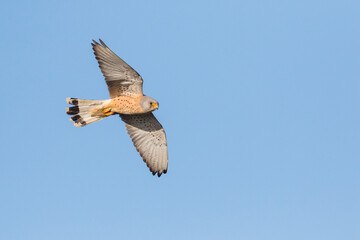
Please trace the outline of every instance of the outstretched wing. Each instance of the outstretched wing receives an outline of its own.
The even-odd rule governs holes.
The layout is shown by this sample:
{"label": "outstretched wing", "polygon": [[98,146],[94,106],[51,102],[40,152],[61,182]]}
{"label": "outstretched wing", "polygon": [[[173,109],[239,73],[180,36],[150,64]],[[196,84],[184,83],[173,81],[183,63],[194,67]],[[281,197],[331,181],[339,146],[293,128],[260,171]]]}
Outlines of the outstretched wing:
{"label": "outstretched wing", "polygon": [[108,48],[103,41],[99,39],[101,44],[93,40],[92,46],[93,46],[94,53],[99,64],[99,66],[108,86],[110,97],[113,98],[123,95],[142,94],[143,81],[140,75],[131,67],[124,61]]}
{"label": "outstretched wing", "polygon": [[137,150],[140,154],[144,161],[150,169],[153,175],[158,174],[158,177],[160,177],[162,173],[166,174],[168,163],[168,154],[166,137],[164,129],[152,113],[147,113],[145,114],[140,114],[130,115],[120,114],[121,119],[125,122],[126,129],[132,140]]}

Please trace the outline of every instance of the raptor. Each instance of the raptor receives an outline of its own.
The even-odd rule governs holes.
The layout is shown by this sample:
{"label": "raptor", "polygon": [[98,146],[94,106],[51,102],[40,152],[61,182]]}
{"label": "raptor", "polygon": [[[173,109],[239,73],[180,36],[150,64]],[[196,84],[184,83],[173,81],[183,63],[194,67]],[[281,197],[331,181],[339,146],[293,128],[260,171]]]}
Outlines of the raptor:
{"label": "raptor", "polygon": [[110,96],[109,100],[89,100],[74,98],[67,98],[66,101],[73,106],[66,109],[67,114],[72,116],[70,119],[76,127],[82,127],[110,116],[117,115],[122,119],[135,147],[154,176],[156,173],[158,177],[167,172],[168,164],[168,153],[166,136],[163,127],[155,117],[152,112],[159,108],[159,103],[154,99],[143,94],[143,79],[137,72],[118,56],[99,38],[100,43],[93,40],[92,47],[102,73],[107,84]]}

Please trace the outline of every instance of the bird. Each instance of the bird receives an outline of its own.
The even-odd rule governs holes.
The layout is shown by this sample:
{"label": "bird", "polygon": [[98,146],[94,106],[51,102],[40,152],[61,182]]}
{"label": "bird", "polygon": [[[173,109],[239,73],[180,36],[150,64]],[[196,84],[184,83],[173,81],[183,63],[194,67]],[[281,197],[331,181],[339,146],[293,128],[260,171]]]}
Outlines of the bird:
{"label": "bird", "polygon": [[125,125],[127,132],[132,140],[133,144],[152,174],[159,177],[163,174],[167,174],[168,164],[168,152],[166,135],[162,126],[152,112],[159,108],[159,103],[154,99],[143,94],[143,79],[137,72],[122,59],[113,52],[100,38],[99,43],[94,40],[91,44],[100,69],[107,83],[110,99],[104,100],[91,100],[75,98],[66,98],[66,102],[74,106],[66,108],[66,113],[72,116],[69,120],[74,122],[74,126],[81,127],[113,115],[119,115]]}

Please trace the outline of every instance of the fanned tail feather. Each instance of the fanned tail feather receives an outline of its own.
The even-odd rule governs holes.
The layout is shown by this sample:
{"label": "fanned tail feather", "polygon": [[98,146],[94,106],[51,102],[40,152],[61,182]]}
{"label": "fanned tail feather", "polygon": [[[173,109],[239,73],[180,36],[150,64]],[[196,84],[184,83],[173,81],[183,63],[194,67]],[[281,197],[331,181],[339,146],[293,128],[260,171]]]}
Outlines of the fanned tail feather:
{"label": "fanned tail feather", "polygon": [[66,101],[73,106],[66,109],[66,113],[69,115],[74,115],[69,119],[74,122],[74,126],[78,127],[82,127],[94,122],[98,121],[108,116],[101,114],[96,114],[100,111],[98,110],[106,107],[110,100],[89,100],[74,98],[67,98]]}

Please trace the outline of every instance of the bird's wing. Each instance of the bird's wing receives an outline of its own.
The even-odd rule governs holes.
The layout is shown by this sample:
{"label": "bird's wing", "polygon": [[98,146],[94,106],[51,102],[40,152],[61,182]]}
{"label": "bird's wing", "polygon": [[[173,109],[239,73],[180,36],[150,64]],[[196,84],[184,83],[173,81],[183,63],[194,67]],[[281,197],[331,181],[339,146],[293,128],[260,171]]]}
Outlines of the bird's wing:
{"label": "bird's wing", "polygon": [[143,81],[140,75],[131,67],[107,47],[104,42],[100,39],[100,44],[93,40],[92,46],[93,46],[94,53],[99,64],[99,66],[109,88],[110,97],[113,98],[123,95],[142,94]]}
{"label": "bird's wing", "polygon": [[168,157],[167,142],[165,132],[161,125],[152,113],[148,113],[144,114],[140,114],[130,115],[120,114],[121,119],[125,122],[126,129],[132,140],[134,145],[149,168],[153,175],[158,174],[158,177],[160,177],[162,173],[166,174],[168,163]]}

